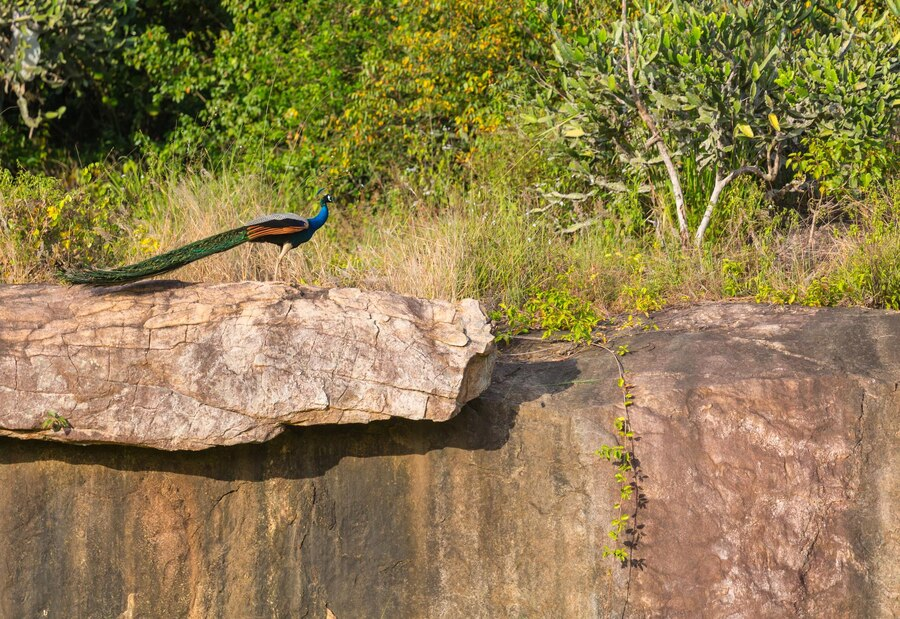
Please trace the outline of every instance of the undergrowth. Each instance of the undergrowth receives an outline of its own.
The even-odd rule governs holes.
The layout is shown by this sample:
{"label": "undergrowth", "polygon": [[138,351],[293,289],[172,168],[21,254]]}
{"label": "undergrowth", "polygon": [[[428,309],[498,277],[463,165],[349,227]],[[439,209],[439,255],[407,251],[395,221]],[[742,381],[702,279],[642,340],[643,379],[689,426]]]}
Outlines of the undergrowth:
{"label": "undergrowth", "polygon": [[[337,201],[328,225],[311,241],[287,256],[281,273],[288,282],[324,286],[354,286],[443,299],[477,298],[483,301],[506,334],[534,328],[582,341],[605,316],[654,311],[666,306],[725,299],[814,306],[855,305],[900,309],[900,181],[891,181],[856,198],[810,205],[802,217],[796,210],[772,208],[756,181],[742,178],[722,202],[722,215],[703,249],[684,253],[655,199],[637,190],[607,194],[574,194],[565,173],[540,149],[512,138],[509,146],[490,143],[474,154],[464,175],[445,177],[399,173],[366,208]],[[13,283],[52,281],[57,264],[115,265],[136,260],[236,226],[260,214],[285,211],[313,214],[315,186],[308,181],[274,183],[265,177],[219,169],[161,170],[130,163],[77,169],[63,181],[26,172],[0,172],[0,282]],[[271,278],[277,248],[250,244],[198,262],[166,277],[216,282]],[[591,222],[572,232],[575,221]]]}

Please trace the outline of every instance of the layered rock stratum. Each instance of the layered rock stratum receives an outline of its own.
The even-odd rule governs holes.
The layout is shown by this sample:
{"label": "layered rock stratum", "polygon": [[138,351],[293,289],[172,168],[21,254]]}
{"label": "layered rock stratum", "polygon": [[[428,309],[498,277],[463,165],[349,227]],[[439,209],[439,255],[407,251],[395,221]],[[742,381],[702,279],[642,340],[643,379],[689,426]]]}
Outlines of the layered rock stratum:
{"label": "layered rock stratum", "polygon": [[900,314],[856,309],[816,309],[714,304],[662,312],[651,319],[659,329],[613,332],[609,348],[629,347],[622,361],[635,398],[630,413],[645,502],[634,518],[641,533],[629,568],[602,554],[618,494],[613,468],[595,452],[615,441],[613,421],[622,412],[616,360],[605,350],[526,342],[501,353],[489,388],[446,422],[394,418],[359,424],[288,427],[268,442],[177,453],[131,446],[67,444],[0,438],[0,557],[0,616],[21,617],[688,617],[890,617],[900,615],[900,448]]}

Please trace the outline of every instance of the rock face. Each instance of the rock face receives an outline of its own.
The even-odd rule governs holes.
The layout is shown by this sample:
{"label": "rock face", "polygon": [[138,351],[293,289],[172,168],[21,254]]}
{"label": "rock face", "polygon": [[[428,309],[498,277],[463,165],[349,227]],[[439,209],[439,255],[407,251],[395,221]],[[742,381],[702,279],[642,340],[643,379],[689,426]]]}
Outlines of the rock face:
{"label": "rock face", "polygon": [[271,442],[177,453],[123,446],[78,446],[0,438],[0,617],[620,617],[890,617],[900,615],[900,448],[900,314],[859,310],[778,308],[736,305],[709,305],[659,314],[656,330],[618,334],[611,348],[627,343],[631,353],[621,357],[635,396],[631,414],[645,504],[635,518],[642,533],[629,570],[602,556],[617,494],[613,468],[594,453],[602,444],[613,444],[613,418],[622,413],[614,357],[594,347],[560,359],[546,344],[501,355],[491,387],[450,421],[436,423],[398,419],[355,425],[289,428]]}
{"label": "rock face", "polygon": [[[356,423],[396,417],[444,421],[489,385],[494,356],[493,340],[487,320],[475,300],[455,304],[352,289],[315,289],[256,282],[213,285],[187,285],[176,282],[151,282],[113,289],[65,288],[54,286],[0,286],[0,435],[86,443],[114,443],[187,450],[269,440],[289,425]],[[54,413],[63,417],[71,427],[42,428]]]}

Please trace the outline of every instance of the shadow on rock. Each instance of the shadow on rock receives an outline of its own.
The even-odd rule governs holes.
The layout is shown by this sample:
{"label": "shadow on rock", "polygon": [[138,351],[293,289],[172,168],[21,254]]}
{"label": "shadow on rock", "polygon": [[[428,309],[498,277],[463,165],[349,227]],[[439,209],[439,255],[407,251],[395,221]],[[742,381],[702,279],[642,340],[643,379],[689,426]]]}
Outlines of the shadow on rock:
{"label": "shadow on rock", "polygon": [[227,480],[259,481],[272,478],[299,479],[320,477],[345,458],[375,458],[426,454],[434,450],[451,449],[495,451],[505,446],[514,427],[519,405],[547,394],[557,393],[569,388],[580,373],[574,358],[555,362],[498,363],[493,383],[483,395],[467,404],[457,416],[445,422],[415,421],[400,419],[358,424],[288,427],[285,432],[266,443],[219,447],[197,452],[172,452],[132,446],[94,445],[81,446],[38,441],[0,438],[0,465],[52,460],[70,464],[97,465],[123,471],[157,471]]}
{"label": "shadow on rock", "polygon": [[112,296],[117,295],[140,296],[150,295],[170,290],[187,288],[195,284],[178,280],[145,280],[132,282],[106,287],[91,287],[87,289],[95,296]]}

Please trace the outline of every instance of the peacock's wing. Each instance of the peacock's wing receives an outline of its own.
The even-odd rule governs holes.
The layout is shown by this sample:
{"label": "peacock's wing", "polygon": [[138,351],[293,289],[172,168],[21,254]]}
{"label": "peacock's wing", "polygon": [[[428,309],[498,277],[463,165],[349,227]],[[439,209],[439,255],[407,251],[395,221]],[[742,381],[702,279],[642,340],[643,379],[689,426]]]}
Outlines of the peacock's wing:
{"label": "peacock's wing", "polygon": [[278,214],[262,216],[250,221],[247,226],[248,236],[248,241],[259,242],[264,241],[278,243],[283,241],[285,237],[309,229],[310,225],[308,219],[289,213]]}
{"label": "peacock's wing", "polygon": [[121,284],[169,272],[210,255],[228,250],[249,240],[247,227],[241,227],[205,238],[137,263],[114,269],[91,269],[67,270],[59,273],[59,277],[64,281],[71,284],[83,284],[100,286]]}

